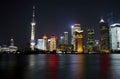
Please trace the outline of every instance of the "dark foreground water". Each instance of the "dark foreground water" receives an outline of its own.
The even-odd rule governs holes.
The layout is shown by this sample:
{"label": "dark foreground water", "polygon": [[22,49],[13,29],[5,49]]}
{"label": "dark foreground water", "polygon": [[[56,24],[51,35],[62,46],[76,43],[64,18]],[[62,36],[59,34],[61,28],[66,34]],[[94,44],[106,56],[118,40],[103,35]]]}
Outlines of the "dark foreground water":
{"label": "dark foreground water", "polygon": [[38,54],[36,55],[0,55],[0,79],[120,79],[120,54],[76,54],[78,55],[72,54],[60,54],[62,55],[54,54]]}

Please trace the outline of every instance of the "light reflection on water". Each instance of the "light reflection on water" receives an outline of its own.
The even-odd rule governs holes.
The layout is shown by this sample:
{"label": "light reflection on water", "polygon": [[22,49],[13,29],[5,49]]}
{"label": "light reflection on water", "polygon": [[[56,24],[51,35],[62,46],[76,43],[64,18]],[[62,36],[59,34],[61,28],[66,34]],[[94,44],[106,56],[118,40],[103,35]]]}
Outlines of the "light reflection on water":
{"label": "light reflection on water", "polygon": [[74,54],[39,54],[37,55],[0,55],[0,77],[2,77],[4,79],[119,79],[120,77],[120,54],[76,54],[78,55]]}
{"label": "light reflection on water", "polygon": [[115,54],[111,55],[111,63],[112,65],[111,64],[111,69],[114,79],[119,79],[120,77],[120,54]]}

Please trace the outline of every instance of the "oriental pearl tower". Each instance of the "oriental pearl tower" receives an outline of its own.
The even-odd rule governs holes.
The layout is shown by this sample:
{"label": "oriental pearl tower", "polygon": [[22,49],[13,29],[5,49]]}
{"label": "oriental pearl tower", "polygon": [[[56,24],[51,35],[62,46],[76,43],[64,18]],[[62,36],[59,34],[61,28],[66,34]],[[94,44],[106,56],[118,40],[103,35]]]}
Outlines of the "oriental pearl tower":
{"label": "oriental pearl tower", "polygon": [[33,12],[31,25],[31,34],[30,47],[32,51],[34,51],[35,45],[35,24],[36,26],[35,17],[35,6],[33,4]]}

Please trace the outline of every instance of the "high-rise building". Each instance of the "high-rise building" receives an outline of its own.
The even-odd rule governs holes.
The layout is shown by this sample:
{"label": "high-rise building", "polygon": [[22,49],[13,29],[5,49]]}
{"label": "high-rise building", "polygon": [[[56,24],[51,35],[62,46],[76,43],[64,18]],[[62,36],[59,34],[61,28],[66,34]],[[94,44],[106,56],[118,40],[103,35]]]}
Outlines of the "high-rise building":
{"label": "high-rise building", "polygon": [[50,45],[50,51],[56,50],[56,38],[53,34],[50,38],[50,42],[49,47]]}
{"label": "high-rise building", "polygon": [[35,46],[35,24],[36,26],[35,17],[35,6],[33,6],[33,13],[32,18],[33,16],[31,24],[31,35],[30,46],[31,50],[35,51],[34,50]]}
{"label": "high-rise building", "polygon": [[108,24],[102,19],[104,18],[101,18],[100,23],[100,50],[101,52],[105,52],[108,53],[110,49],[110,47],[109,44],[110,46],[109,41],[109,29]]}
{"label": "high-rise building", "polygon": [[95,43],[94,33],[94,29],[88,29],[87,32],[87,49],[88,47],[89,51],[93,51],[93,50]]}
{"label": "high-rise building", "polygon": [[40,50],[42,50],[47,51],[48,49],[48,45],[47,47],[48,43],[47,45],[48,41],[46,34],[45,36],[44,34],[43,39],[38,39],[37,42],[36,48]]}
{"label": "high-rise building", "polygon": [[64,44],[64,36],[60,36],[60,39],[59,44]]}
{"label": "high-rise building", "polygon": [[50,39],[48,39],[47,46],[48,51],[50,51]]}
{"label": "high-rise building", "polygon": [[64,32],[64,44],[68,44],[68,32]]}
{"label": "high-rise building", "polygon": [[72,38],[71,43],[73,46],[73,50],[79,52],[83,52],[83,30],[81,30],[80,24],[76,24],[72,26],[71,32]]}
{"label": "high-rise building", "polygon": [[111,50],[116,51],[118,51],[119,50],[120,52],[120,23],[115,23],[111,25],[110,28],[110,40],[111,46]]}
{"label": "high-rise building", "polygon": [[42,39],[38,39],[37,42],[36,48],[40,50],[43,50],[44,48],[44,40]]}
{"label": "high-rise building", "polygon": [[43,50],[47,51],[47,41],[48,43],[47,36],[45,34],[43,37],[44,46]]}
{"label": "high-rise building", "polygon": [[76,31],[80,31],[81,27],[80,29],[80,24],[74,24],[71,29],[71,34],[72,40],[71,38],[71,43],[73,46],[73,50],[76,51],[76,46],[75,42],[77,42],[75,40],[76,36],[75,38],[75,33]]}
{"label": "high-rise building", "polygon": [[83,31],[76,31],[75,34],[76,39],[75,37],[75,43],[76,49],[75,50],[80,53],[84,52],[83,51]]}

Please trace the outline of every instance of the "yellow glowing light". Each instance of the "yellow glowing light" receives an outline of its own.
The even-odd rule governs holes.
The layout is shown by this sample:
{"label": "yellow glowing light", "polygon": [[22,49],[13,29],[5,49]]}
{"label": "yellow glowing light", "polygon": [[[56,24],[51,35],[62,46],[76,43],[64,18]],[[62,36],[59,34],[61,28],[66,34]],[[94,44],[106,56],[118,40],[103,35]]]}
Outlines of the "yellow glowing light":
{"label": "yellow glowing light", "polygon": [[77,39],[77,52],[81,52],[79,53],[83,52],[83,46],[82,39],[83,41],[82,37],[83,39],[83,35],[79,33],[79,34],[76,35]]}
{"label": "yellow glowing light", "polygon": [[111,53],[110,52],[109,50],[101,50],[101,52],[107,53]]}
{"label": "yellow glowing light", "polygon": [[83,47],[82,40],[80,40],[77,44],[77,51],[79,52],[83,52]]}
{"label": "yellow glowing light", "polygon": [[43,39],[47,39],[47,36],[45,35],[44,34]]}

